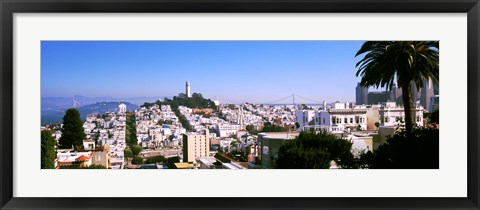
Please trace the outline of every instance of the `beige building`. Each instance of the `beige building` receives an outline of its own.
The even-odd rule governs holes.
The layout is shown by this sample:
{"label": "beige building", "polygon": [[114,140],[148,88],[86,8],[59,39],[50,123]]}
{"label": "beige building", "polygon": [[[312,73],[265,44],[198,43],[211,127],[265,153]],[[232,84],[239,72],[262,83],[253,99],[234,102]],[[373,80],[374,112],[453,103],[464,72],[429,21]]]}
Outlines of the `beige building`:
{"label": "beige building", "polygon": [[109,152],[107,151],[95,151],[97,152],[93,152],[92,164],[95,165],[101,165],[108,169],[110,168],[110,161]]}
{"label": "beige building", "polygon": [[183,162],[192,162],[196,163],[196,158],[198,157],[202,157],[209,156],[210,152],[210,144],[209,137],[210,135],[208,129],[207,129],[204,134],[192,133],[188,133],[183,135]]}

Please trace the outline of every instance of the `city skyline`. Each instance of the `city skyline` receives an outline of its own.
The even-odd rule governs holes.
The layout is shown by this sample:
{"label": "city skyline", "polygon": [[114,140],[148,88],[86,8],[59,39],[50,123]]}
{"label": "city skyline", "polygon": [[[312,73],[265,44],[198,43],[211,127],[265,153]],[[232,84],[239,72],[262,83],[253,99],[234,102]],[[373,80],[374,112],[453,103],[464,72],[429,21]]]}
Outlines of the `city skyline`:
{"label": "city skyline", "polygon": [[362,57],[354,58],[363,41],[42,41],[42,51],[41,92],[43,97],[70,97],[74,95],[83,95],[89,97],[101,97],[108,96],[121,98],[134,97],[171,97],[185,92],[185,82],[190,80],[192,93],[201,93],[204,97],[214,99],[218,96],[221,101],[236,102],[269,103],[293,94],[300,95],[294,99],[300,103],[325,101],[355,101],[355,86],[360,79],[355,76],[356,71],[355,64]]}

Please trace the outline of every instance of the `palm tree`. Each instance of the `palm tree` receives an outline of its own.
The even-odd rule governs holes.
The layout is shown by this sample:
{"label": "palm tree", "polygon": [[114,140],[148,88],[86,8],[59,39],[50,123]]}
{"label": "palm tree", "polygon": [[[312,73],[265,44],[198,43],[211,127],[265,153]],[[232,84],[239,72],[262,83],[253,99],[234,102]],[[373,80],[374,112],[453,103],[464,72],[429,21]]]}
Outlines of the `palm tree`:
{"label": "palm tree", "polygon": [[391,90],[393,86],[396,77],[397,85],[402,88],[402,97],[404,105],[405,115],[405,123],[407,135],[411,133],[413,128],[415,117],[415,113],[412,100],[412,85],[416,85],[418,89],[423,87],[423,81],[430,79],[434,82],[438,84],[439,78],[439,41],[367,41],[362,46],[355,56],[356,57],[362,54],[366,53],[363,59],[359,61],[356,65],[358,69],[356,75],[362,77],[360,85],[364,87],[374,86],[375,87],[386,87],[387,90]]}

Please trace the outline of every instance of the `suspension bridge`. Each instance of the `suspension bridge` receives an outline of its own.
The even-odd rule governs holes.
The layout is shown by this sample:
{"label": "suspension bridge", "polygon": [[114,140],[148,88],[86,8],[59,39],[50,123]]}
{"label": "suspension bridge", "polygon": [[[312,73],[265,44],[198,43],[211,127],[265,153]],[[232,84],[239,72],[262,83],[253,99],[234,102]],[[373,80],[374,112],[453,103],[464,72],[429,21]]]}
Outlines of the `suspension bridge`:
{"label": "suspension bridge", "polygon": [[244,101],[236,99],[231,99],[223,97],[218,96],[217,99],[223,103],[240,104],[248,102],[248,103],[263,104],[290,104],[294,105],[299,104],[321,104],[324,102],[323,101],[315,99],[308,98],[294,93],[287,96],[279,98],[274,100],[261,102],[256,102],[245,100]]}

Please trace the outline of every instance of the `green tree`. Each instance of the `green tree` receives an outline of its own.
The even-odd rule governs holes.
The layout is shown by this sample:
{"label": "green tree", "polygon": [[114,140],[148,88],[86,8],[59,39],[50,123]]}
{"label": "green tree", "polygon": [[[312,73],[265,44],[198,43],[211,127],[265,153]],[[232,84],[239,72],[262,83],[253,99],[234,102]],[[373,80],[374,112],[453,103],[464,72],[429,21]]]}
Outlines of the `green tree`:
{"label": "green tree", "polygon": [[386,143],[380,146],[372,152],[368,152],[362,156],[362,161],[366,164],[368,168],[379,169],[439,169],[439,129],[435,128],[425,128],[422,127],[414,129],[410,136],[403,130],[388,138]]}
{"label": "green tree", "polygon": [[134,157],[135,155],[135,157],[143,150],[141,146],[137,145],[133,145],[131,148],[131,150],[133,154]]}
{"label": "green tree", "polygon": [[248,133],[253,134],[257,134],[258,132],[253,125],[250,124],[246,126],[246,131],[247,129]]}
{"label": "green tree", "polygon": [[329,168],[331,160],[334,160],[339,167],[346,168],[354,168],[353,166],[354,158],[351,152],[352,143],[327,132],[303,131],[298,137],[293,140],[288,141],[279,148],[278,156],[275,160],[274,168],[287,169],[318,169],[322,168],[324,169]]}
{"label": "green tree", "polygon": [[397,85],[402,88],[402,96],[405,113],[406,133],[408,134],[412,132],[415,121],[415,117],[414,104],[412,100],[412,85],[416,85],[417,89],[423,87],[424,80],[431,78],[433,82],[438,83],[439,77],[439,41],[367,41],[361,47],[355,56],[365,54],[364,58],[359,61],[356,65],[358,68],[356,75],[362,77],[360,85],[364,87],[374,86],[377,87],[385,87],[391,91],[396,78]]}
{"label": "green tree", "polygon": [[59,147],[63,149],[70,148],[77,146],[82,146],[83,144],[83,140],[85,140],[86,136],[84,130],[82,121],[80,117],[80,114],[77,109],[68,109],[65,114],[63,118],[62,136],[59,140]]}
{"label": "green tree", "polygon": [[180,158],[178,156],[174,156],[174,157],[167,158],[165,161],[166,164],[169,169],[174,169],[175,167],[174,163],[178,163],[180,162]]}
{"label": "green tree", "polygon": [[160,163],[165,161],[165,157],[161,156],[152,156],[154,157],[150,157],[146,159],[145,163],[147,164],[151,164]]}
{"label": "green tree", "polygon": [[83,169],[108,169],[106,167],[102,165],[97,165],[93,164],[88,167],[82,168]]}
{"label": "green tree", "polygon": [[280,132],[285,131],[283,127],[277,126],[273,124],[270,122],[265,122],[263,127],[262,132]]}
{"label": "green tree", "polygon": [[127,158],[133,158],[134,157],[133,154],[132,150],[127,148],[127,149],[124,150],[124,156]]}
{"label": "green tree", "polygon": [[142,164],[143,164],[143,158],[138,157],[134,157],[136,158],[133,158],[132,163],[133,164],[137,165]]}
{"label": "green tree", "polygon": [[126,118],[126,130],[125,134],[126,140],[127,145],[131,147],[138,144],[137,140],[136,129],[136,122],[135,113],[133,112],[129,113],[127,113]]}
{"label": "green tree", "polygon": [[50,130],[44,130],[42,131],[41,132],[41,168],[44,169],[53,169],[54,167],[54,162],[56,157],[55,150],[55,141]]}

